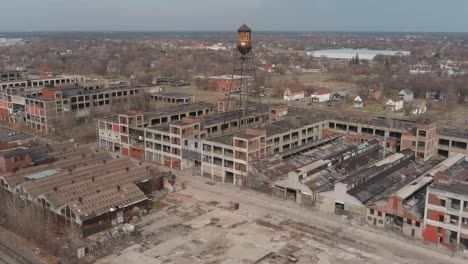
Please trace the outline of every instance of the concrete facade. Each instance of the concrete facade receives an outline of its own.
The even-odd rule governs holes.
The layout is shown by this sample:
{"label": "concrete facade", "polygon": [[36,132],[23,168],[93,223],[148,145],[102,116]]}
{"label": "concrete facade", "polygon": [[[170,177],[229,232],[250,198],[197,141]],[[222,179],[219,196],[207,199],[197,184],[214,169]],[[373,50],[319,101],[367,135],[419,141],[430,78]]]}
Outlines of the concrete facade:
{"label": "concrete facade", "polygon": [[442,245],[449,248],[455,248],[468,251],[468,185],[466,181],[459,181],[455,178],[465,177],[468,170],[468,162],[465,161],[459,175],[449,175],[449,173],[441,173],[437,174],[434,184],[430,186],[427,190],[425,214],[425,225],[423,235],[424,240],[434,243]]}

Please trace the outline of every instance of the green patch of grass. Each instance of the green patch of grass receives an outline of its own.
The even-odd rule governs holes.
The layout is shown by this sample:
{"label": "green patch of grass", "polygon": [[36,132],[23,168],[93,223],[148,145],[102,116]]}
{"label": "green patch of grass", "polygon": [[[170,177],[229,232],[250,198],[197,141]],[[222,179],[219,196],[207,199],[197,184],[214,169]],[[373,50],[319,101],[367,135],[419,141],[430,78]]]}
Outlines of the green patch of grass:
{"label": "green patch of grass", "polygon": [[379,103],[371,103],[364,107],[365,110],[367,111],[378,112],[383,111],[385,110],[385,106]]}
{"label": "green patch of grass", "polygon": [[291,74],[275,76],[271,76],[267,77],[274,81],[279,80],[289,80],[287,81],[297,80],[302,83],[311,83],[321,81],[325,81],[331,78],[333,74],[323,73],[299,73],[295,74]]}
{"label": "green patch of grass", "polygon": [[302,83],[311,83],[321,81],[325,81],[331,78],[332,76],[331,74],[325,73],[305,73],[299,75],[299,81]]}
{"label": "green patch of grass", "polygon": [[440,120],[465,120],[468,115],[468,107],[463,105],[456,104],[448,106],[445,103],[441,102],[430,102],[430,104],[428,108],[428,114],[435,117]]}
{"label": "green patch of grass", "polygon": [[150,209],[159,211],[166,207],[167,205],[167,204],[161,201],[151,201],[150,204]]}

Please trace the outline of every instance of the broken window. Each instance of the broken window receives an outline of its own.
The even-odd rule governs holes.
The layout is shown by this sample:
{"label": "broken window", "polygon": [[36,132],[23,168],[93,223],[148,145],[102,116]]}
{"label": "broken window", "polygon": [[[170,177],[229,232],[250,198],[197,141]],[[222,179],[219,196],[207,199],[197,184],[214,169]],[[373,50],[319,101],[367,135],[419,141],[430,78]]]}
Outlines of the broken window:
{"label": "broken window", "polygon": [[459,210],[461,205],[461,201],[457,199],[452,199],[451,202],[451,208],[454,209]]}
{"label": "broken window", "polygon": [[439,215],[438,219],[440,223],[441,222],[444,222],[444,216],[443,215]]}
{"label": "broken window", "polygon": [[446,240],[445,242],[449,244],[456,244],[457,242],[457,237],[458,233],[454,231],[450,230],[446,230],[446,234],[445,238]]}
{"label": "broken window", "polygon": [[454,225],[458,225],[459,217],[454,215],[449,215],[449,219],[450,223]]}

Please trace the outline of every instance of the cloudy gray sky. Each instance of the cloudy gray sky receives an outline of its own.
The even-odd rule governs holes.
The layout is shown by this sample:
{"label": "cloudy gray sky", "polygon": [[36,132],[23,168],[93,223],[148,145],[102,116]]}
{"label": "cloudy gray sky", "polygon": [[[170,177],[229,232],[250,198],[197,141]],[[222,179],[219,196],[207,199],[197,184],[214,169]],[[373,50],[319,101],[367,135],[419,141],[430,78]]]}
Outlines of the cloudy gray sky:
{"label": "cloudy gray sky", "polygon": [[256,30],[318,31],[432,31],[468,32],[468,0],[13,0],[0,0],[0,31],[46,31],[50,30],[71,31],[129,30],[134,31],[209,30],[232,30],[244,22]]}

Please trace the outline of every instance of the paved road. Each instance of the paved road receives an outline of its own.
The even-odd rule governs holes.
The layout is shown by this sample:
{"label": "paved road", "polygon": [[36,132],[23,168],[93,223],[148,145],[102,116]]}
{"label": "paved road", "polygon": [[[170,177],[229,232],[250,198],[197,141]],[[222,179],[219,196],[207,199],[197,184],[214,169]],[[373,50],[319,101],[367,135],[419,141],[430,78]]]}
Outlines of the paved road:
{"label": "paved road", "polygon": [[460,256],[452,257],[450,251],[432,245],[428,245],[418,240],[413,240],[407,239],[396,233],[382,229],[375,228],[356,221],[348,220],[341,217],[303,208],[292,202],[281,200],[250,190],[242,190],[229,184],[217,183],[214,185],[206,184],[208,180],[199,176],[185,176],[181,175],[178,182],[185,181],[188,183],[188,188],[180,192],[190,195],[199,200],[208,202],[213,201],[218,201],[224,203],[231,201],[235,201],[240,203],[240,208],[239,212],[249,217],[256,218],[262,218],[267,215],[274,215],[290,219],[294,221],[305,223],[326,232],[336,234],[341,237],[352,239],[366,247],[374,249],[370,253],[382,258],[382,263],[402,263],[421,264],[440,263],[467,264],[468,260],[464,259]]}

